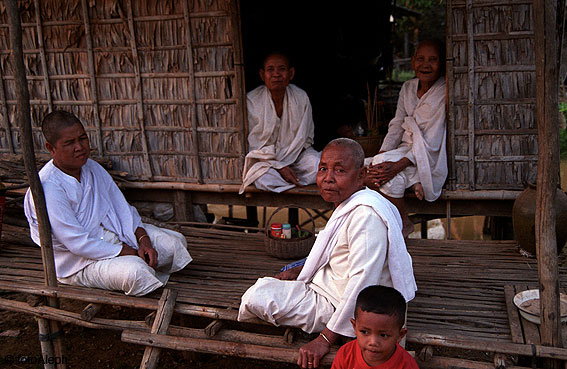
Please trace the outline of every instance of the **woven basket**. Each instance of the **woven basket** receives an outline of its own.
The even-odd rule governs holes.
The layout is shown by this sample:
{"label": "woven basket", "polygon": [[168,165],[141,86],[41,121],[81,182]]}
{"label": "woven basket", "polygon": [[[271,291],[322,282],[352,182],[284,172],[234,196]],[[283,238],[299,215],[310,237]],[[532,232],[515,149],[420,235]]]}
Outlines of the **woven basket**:
{"label": "woven basket", "polygon": [[[267,222],[264,237],[264,243],[268,254],[281,259],[297,259],[302,258],[308,255],[315,241],[315,224],[314,219],[311,214],[307,209],[300,206],[293,205],[293,206],[280,207],[273,212]],[[308,233],[310,235],[300,238],[285,239],[277,238],[273,238],[270,234],[271,227],[270,226],[272,217],[278,212],[285,208],[299,208],[306,212],[309,216],[312,224],[312,231]]]}

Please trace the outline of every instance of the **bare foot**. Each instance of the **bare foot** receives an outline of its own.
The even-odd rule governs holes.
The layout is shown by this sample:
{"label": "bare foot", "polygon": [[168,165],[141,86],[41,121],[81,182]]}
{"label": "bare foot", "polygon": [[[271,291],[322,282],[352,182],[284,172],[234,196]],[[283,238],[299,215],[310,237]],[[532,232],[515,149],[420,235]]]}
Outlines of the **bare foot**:
{"label": "bare foot", "polygon": [[423,200],[424,196],[424,192],[422,184],[418,182],[411,186],[411,187],[414,192],[416,196],[419,200]]}

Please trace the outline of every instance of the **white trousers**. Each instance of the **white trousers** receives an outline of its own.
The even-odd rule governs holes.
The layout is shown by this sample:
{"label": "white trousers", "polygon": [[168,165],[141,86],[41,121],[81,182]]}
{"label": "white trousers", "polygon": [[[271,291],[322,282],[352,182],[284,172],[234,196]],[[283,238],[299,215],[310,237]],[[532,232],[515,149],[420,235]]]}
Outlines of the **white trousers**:
{"label": "white trousers", "polygon": [[[153,226],[149,224],[142,224],[146,231],[154,248],[158,252],[158,257],[156,270],[152,269],[143,259],[138,256],[128,255],[95,261],[76,273],[66,278],[58,278],[60,283],[87,287],[121,291],[128,295],[141,296],[149,293],[166,284],[170,274],[184,268],[192,259],[187,250],[187,243],[185,237],[178,232]],[[105,230],[105,241],[122,244],[114,233]]]}
{"label": "white trousers", "polygon": [[[400,198],[404,197],[405,191],[408,188],[412,186],[416,183],[420,182],[419,175],[417,172],[417,167],[414,165],[410,165],[396,175],[388,182],[380,186],[380,192],[393,198]],[[403,158],[407,152],[407,149],[400,148],[382,153],[370,158],[365,158],[365,166],[371,164],[375,165],[387,161],[396,162]]]}
{"label": "white trousers", "polygon": [[325,327],[335,310],[334,306],[323,296],[317,293],[302,281],[284,281],[269,277],[257,279],[257,282],[246,291],[242,298],[239,310],[238,321],[245,321],[255,318],[259,318],[276,326],[284,325],[297,327],[308,333],[321,332]]}
{"label": "white trousers", "polygon": [[[300,185],[308,185],[316,182],[316,176],[321,153],[310,147],[302,152],[294,163],[289,166],[297,174]],[[276,192],[279,193],[295,187],[295,185],[290,183],[283,179],[283,178],[276,169],[270,168],[266,173],[257,179],[254,183],[257,188],[266,191]]]}

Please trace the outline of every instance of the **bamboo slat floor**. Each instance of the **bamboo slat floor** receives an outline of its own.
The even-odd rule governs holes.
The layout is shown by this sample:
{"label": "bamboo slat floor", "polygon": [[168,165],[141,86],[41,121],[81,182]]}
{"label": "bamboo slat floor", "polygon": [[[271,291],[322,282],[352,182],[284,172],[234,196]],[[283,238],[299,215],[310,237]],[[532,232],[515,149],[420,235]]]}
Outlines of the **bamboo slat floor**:
{"label": "bamboo slat floor", "polygon": [[[408,306],[408,342],[474,349],[489,341],[496,345],[513,343],[507,311],[505,292],[505,285],[538,285],[537,260],[519,255],[515,241],[506,241],[408,240],[408,248],[412,256],[418,288],[416,297]],[[267,255],[264,250],[262,233],[247,233],[221,229],[211,229],[182,226],[181,231],[187,236],[190,252],[194,260],[184,271],[173,274],[167,287],[178,292],[175,312],[217,319],[235,320],[241,294],[259,277],[274,274],[287,262]],[[128,297],[117,293],[96,290],[65,286],[52,290],[43,286],[43,272],[39,248],[32,244],[26,229],[6,226],[2,234],[3,242],[0,248],[0,290],[9,290],[77,299],[81,301],[107,303],[156,310],[161,290],[143,298]],[[136,329],[138,323],[122,323],[115,326],[109,323],[111,329]],[[560,277],[562,288],[567,284],[567,269],[560,268]],[[1,302],[0,309],[17,309]],[[70,316],[69,320],[76,323],[77,319]]]}

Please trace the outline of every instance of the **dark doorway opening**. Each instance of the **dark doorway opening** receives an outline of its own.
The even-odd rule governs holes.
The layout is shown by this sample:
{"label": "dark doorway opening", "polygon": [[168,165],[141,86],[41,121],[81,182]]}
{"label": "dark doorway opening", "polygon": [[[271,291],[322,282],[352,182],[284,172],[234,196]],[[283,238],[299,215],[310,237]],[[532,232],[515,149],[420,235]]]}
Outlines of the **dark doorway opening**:
{"label": "dark doorway opening", "polygon": [[274,50],[283,51],[291,57],[296,69],[296,76],[292,82],[307,92],[312,103],[315,126],[315,148],[320,151],[328,141],[339,136],[337,129],[343,125],[355,125],[360,121],[365,121],[364,102],[368,100],[368,89],[372,92],[380,80],[385,80],[392,65],[391,24],[392,4],[388,1],[367,1],[333,2],[290,0],[285,2],[278,2],[262,0],[242,0],[240,4],[246,91],[250,91],[262,83],[258,72],[265,54]]}

